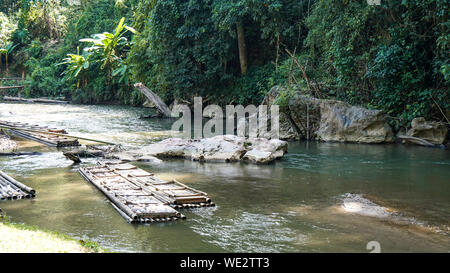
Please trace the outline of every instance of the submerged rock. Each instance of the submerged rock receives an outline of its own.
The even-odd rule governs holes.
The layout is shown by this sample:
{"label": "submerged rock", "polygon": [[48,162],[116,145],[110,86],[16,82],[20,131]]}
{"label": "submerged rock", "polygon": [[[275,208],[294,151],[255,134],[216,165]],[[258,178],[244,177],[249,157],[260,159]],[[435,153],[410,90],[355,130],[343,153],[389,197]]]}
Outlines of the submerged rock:
{"label": "submerged rock", "polygon": [[232,135],[223,135],[198,140],[175,138],[169,138],[157,143],[152,144],[135,151],[135,153],[147,156],[154,156],[158,158],[185,158],[197,161],[211,161],[226,162],[247,161],[255,163],[269,163],[284,156],[287,151],[287,142],[276,139],[269,140],[262,138],[257,138],[249,139]]}
{"label": "submerged rock", "polygon": [[388,217],[392,215],[391,211],[387,208],[386,208],[375,203],[359,194],[351,194],[349,193],[345,195],[341,206],[345,212],[356,214],[364,216],[368,216],[380,218],[384,218]]}
{"label": "submerged rock", "polygon": [[444,143],[447,138],[448,128],[444,123],[440,122],[430,121],[426,121],[423,117],[419,117],[412,120],[411,125],[411,129],[407,132],[407,136],[423,139],[436,145],[440,145]]}
{"label": "submerged rock", "polygon": [[[362,107],[352,106],[344,102],[335,100],[319,99],[296,92],[288,102],[288,106],[281,110],[280,117],[280,139],[289,140],[294,140],[302,138],[316,139],[323,141],[349,142],[364,143],[378,143],[393,142],[393,132],[387,121],[383,112],[379,110],[370,110]],[[272,105],[283,89],[275,85],[267,95],[263,102],[265,104]]]}

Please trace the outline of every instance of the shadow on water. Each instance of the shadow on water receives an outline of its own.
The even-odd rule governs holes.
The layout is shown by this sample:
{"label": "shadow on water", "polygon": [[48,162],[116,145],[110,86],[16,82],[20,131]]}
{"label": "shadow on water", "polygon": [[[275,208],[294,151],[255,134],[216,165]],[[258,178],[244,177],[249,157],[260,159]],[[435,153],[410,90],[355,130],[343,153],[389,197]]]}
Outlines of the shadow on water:
{"label": "shadow on water", "polygon": [[[182,160],[170,160],[158,165],[137,164],[163,178],[173,178],[208,193],[218,206],[213,208],[201,208],[185,212],[188,220],[154,225],[130,225],[115,211],[102,194],[79,175],[75,166],[55,149],[21,140],[22,150],[42,152],[37,156],[0,158],[0,169],[36,189],[38,195],[35,199],[0,203],[13,222],[21,222],[69,234],[75,237],[98,241],[103,246],[116,251],[169,252],[255,252],[366,252],[367,241],[380,241],[382,251],[390,252],[407,251],[415,252],[430,251],[448,252],[450,248],[449,230],[450,190],[448,183],[450,175],[450,152],[441,150],[395,145],[360,145],[329,143],[290,143],[288,153],[281,161],[268,165],[255,165],[240,163],[201,163]],[[162,120],[143,120],[138,118],[147,110],[138,108],[109,106],[64,106],[0,104],[0,114],[10,109],[14,116],[0,118],[67,128],[70,133],[105,139],[136,146],[152,142],[169,135],[170,122]],[[354,203],[385,208],[396,212],[388,217],[370,216],[342,209],[342,204],[349,198]],[[92,159],[82,164],[91,164],[96,162]]]}

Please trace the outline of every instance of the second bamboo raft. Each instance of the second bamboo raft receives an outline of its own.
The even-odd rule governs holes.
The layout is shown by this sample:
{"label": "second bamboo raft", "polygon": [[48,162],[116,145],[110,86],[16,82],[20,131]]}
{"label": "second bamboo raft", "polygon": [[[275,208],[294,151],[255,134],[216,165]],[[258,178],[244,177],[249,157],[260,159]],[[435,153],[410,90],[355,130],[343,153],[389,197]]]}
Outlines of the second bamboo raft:
{"label": "second bamboo raft", "polygon": [[0,125],[7,126],[15,129],[9,129],[10,132],[20,137],[31,140],[53,147],[61,147],[76,146],[80,146],[78,139],[60,136],[51,135],[43,133],[32,132],[26,131],[21,131],[21,129],[25,129],[46,132],[52,133],[67,134],[67,133],[64,129],[52,128],[46,127],[48,126],[31,125],[27,123],[0,121]]}

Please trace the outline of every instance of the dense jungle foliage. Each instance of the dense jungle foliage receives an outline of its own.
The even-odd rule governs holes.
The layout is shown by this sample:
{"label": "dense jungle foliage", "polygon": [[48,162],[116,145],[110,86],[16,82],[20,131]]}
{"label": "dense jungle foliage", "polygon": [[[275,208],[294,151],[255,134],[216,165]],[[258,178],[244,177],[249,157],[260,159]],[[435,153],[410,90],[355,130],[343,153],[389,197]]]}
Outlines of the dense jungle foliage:
{"label": "dense jungle foliage", "polygon": [[[282,84],[288,86],[287,90],[314,90],[312,94],[346,101],[350,103],[384,110],[397,124],[404,125],[417,116],[440,120],[450,115],[450,39],[449,2],[445,0],[409,0],[395,1],[381,0],[381,5],[369,5],[366,0],[116,0],[0,0],[0,75],[26,75],[25,96],[35,97],[44,96],[56,97],[63,96],[79,103],[121,103],[135,105],[142,103],[143,97],[132,87],[133,83],[141,81],[169,103],[176,99],[190,101],[194,96],[201,95],[207,103],[238,104],[259,103],[272,86]],[[291,93],[287,91],[279,102],[286,103]]]}

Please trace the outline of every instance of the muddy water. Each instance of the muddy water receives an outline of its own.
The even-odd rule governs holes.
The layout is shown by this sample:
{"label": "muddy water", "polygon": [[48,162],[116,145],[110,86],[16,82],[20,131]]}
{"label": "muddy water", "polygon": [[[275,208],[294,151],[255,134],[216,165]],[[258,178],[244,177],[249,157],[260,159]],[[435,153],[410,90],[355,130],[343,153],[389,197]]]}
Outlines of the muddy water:
{"label": "muddy water", "polygon": [[[7,214],[12,222],[19,222],[69,234],[77,238],[94,240],[114,251],[165,252],[353,252],[368,252],[365,247],[369,241],[379,241],[382,252],[450,252],[450,152],[442,150],[394,145],[364,145],[292,142],[284,159],[272,165],[260,166],[239,163],[227,164],[214,163],[206,164],[175,159],[156,165],[138,165],[164,178],[173,177],[210,195],[217,204],[216,208],[203,208],[184,213],[189,218],[185,221],[148,225],[131,225],[126,223],[99,191],[82,179],[74,165],[55,149],[27,141],[20,141],[22,151],[40,151],[41,155],[22,157],[0,158],[0,169],[36,189],[38,196],[32,200],[0,202],[0,206]],[[103,139],[132,146],[137,146],[159,140],[169,134],[170,120],[140,120],[139,116],[149,114],[146,109],[110,106],[76,106],[0,104],[0,119],[52,125],[66,128],[71,134]],[[92,159],[82,164],[93,164]]]}

